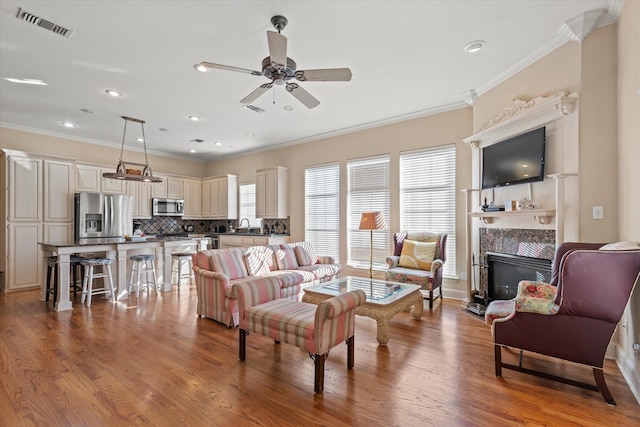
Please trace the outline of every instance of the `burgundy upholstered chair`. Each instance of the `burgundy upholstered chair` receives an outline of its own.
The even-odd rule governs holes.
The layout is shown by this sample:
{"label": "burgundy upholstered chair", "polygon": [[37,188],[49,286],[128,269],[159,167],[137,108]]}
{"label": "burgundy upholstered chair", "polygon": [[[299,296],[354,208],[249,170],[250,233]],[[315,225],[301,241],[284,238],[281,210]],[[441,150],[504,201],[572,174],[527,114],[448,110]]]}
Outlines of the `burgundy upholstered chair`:
{"label": "burgundy upholstered chair", "polygon": [[[419,232],[399,232],[394,234],[394,252],[392,256],[385,258],[389,268],[386,273],[386,280],[396,282],[408,283],[420,285],[423,289],[429,293],[429,309],[433,308],[434,299],[442,298],[442,289],[443,265],[446,259],[446,249],[447,233]],[[418,242],[429,243],[436,243],[434,258],[428,269],[411,268],[400,266],[400,260],[405,239]],[[434,290],[440,289],[439,296],[434,298]]]}
{"label": "burgundy upholstered chair", "polygon": [[[543,294],[536,290],[544,289],[552,291],[547,305],[542,298],[530,298],[519,293],[513,300],[490,302],[484,321],[491,325],[494,345],[496,377],[502,376],[502,368],[513,370],[600,392],[608,404],[615,405],[615,401],[607,387],[603,373],[605,353],[640,275],[640,249],[618,250],[616,244],[607,245],[588,243],[563,243],[557,248],[554,260],[551,284],[536,282],[520,282],[520,291],[527,295],[527,289],[533,291],[528,296],[539,297]],[[562,359],[592,367],[596,385],[581,382],[522,367],[522,350]],[[502,346],[521,350],[519,365],[503,363],[501,357]],[[535,307],[545,307],[546,313],[536,312]]]}

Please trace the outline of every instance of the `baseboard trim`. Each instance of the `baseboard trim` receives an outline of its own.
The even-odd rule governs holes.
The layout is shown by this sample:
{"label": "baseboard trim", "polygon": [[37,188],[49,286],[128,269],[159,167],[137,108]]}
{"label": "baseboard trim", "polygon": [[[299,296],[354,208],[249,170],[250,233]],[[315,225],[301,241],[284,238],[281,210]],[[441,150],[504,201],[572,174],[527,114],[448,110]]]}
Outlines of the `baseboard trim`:
{"label": "baseboard trim", "polygon": [[640,373],[636,371],[632,362],[627,356],[621,347],[617,343],[615,354],[615,360],[623,376],[637,401],[640,405]]}

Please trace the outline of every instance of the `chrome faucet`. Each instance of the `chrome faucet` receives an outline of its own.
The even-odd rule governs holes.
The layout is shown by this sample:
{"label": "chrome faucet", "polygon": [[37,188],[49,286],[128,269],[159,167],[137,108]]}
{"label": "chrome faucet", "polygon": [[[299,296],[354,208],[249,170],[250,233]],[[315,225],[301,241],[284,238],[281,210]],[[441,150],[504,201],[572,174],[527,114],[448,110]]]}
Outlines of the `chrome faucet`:
{"label": "chrome faucet", "polygon": [[248,219],[246,218],[242,218],[239,223],[239,228],[242,228],[242,224],[244,220],[245,221],[247,222],[247,227],[246,227],[247,229],[250,228],[250,224]]}

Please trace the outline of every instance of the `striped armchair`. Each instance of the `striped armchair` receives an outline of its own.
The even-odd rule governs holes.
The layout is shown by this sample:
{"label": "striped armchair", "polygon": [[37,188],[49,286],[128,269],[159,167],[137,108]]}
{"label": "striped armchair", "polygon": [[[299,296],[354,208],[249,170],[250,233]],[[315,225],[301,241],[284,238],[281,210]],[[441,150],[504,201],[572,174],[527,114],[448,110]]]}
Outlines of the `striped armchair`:
{"label": "striped armchair", "polygon": [[348,348],[347,367],[350,371],[354,364],[355,309],[366,301],[366,294],[361,290],[354,290],[329,299],[317,305],[284,298],[280,298],[280,289],[277,284],[268,282],[249,282],[232,285],[239,305],[239,359],[246,360],[246,337],[251,331],[273,339],[277,343],[283,342],[291,344],[308,351],[315,365],[314,392],[322,393],[324,386],[324,362],[330,350],[341,342],[346,341]]}

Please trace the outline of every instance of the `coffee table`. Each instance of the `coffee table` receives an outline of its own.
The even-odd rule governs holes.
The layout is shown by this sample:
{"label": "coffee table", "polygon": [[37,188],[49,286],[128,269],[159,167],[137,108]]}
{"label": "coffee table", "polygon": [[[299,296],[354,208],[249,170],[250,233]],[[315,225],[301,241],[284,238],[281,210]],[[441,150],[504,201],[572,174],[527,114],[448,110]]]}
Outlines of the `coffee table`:
{"label": "coffee table", "polygon": [[410,309],[410,314],[414,319],[419,320],[423,312],[423,298],[420,292],[421,286],[415,285],[350,276],[331,281],[317,286],[306,288],[302,297],[302,301],[317,304],[334,296],[356,289],[365,291],[367,298],[364,304],[356,308],[356,314],[372,318],[377,321],[377,340],[380,346],[386,346],[389,340],[389,323],[395,314]]}

